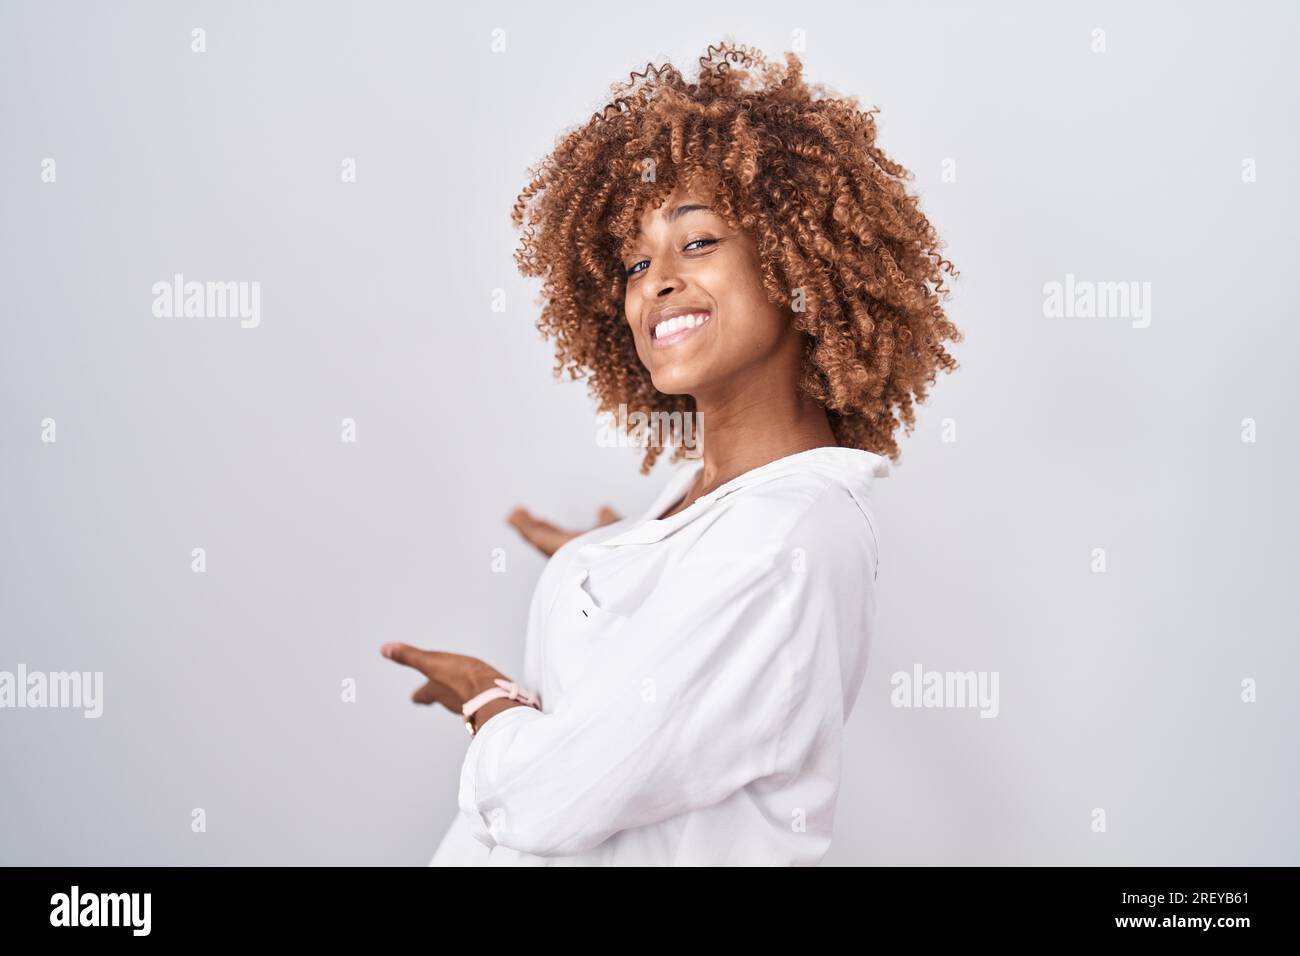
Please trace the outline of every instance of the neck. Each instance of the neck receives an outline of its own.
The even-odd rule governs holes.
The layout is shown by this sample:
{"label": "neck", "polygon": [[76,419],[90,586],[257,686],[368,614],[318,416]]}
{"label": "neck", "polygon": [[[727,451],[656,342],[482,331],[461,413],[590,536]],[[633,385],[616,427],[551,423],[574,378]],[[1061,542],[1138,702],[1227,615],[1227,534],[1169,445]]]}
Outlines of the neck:
{"label": "neck", "polygon": [[813,448],[837,445],[824,408],[801,394],[781,389],[748,388],[741,394],[710,400],[697,397],[697,410],[701,413],[703,432],[703,464],[698,487],[701,495],[746,472],[775,460]]}

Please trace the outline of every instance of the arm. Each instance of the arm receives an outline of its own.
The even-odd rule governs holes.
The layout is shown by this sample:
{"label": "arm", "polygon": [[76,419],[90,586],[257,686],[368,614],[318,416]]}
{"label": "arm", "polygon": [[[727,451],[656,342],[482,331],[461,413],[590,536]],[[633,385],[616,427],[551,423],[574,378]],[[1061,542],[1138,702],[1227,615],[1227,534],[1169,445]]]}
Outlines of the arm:
{"label": "arm", "polygon": [[[690,554],[666,574],[653,593],[589,665],[589,678],[553,713],[516,706],[486,719],[471,743],[460,775],[459,804],[475,837],[488,846],[497,844],[540,855],[566,855],[592,848],[615,833],[719,802],[753,781],[777,772],[795,772],[825,719],[804,709],[799,721],[791,721],[794,709],[807,703],[814,660],[835,667],[826,613],[802,614],[811,591],[828,580],[792,570],[786,548],[759,553],[714,547]],[[838,689],[829,703],[821,685],[811,706],[841,706]]]}

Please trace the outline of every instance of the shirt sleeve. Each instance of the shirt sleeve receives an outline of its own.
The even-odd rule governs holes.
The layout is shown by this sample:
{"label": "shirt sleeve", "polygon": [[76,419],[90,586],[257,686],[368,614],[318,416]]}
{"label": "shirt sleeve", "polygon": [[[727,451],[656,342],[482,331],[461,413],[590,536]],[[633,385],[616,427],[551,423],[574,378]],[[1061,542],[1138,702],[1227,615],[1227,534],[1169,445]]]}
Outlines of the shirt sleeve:
{"label": "shirt sleeve", "polygon": [[791,721],[792,710],[811,690],[806,681],[816,674],[835,674],[833,618],[817,591],[827,583],[805,569],[787,546],[754,550],[715,543],[695,548],[664,574],[652,594],[592,658],[580,683],[557,710],[546,713],[527,707],[507,708],[485,722],[471,742],[460,774],[459,803],[472,835],[487,846],[500,845],[537,855],[567,855],[590,849],[616,833],[716,803],[756,780],[779,772],[796,772],[819,728],[843,709],[838,686],[820,715],[802,709],[799,721]]}

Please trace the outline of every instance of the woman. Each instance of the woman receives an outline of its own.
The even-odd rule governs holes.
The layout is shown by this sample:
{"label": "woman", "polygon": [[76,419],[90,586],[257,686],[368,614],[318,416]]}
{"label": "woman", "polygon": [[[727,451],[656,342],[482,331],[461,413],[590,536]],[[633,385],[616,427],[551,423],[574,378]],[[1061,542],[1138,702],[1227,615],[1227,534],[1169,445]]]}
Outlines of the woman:
{"label": "woman", "polygon": [[[829,848],[840,773],[843,728],[862,683],[875,618],[878,542],[867,500],[873,483],[899,455],[894,432],[914,425],[914,410],[939,372],[957,367],[943,346],[961,335],[945,317],[942,245],[903,182],[911,175],[878,150],[872,114],[806,86],[793,53],[780,68],[748,48],[723,44],[700,59],[698,80],[688,84],[672,65],[632,75],[605,109],[568,134],[540,166],[514,206],[514,222],[526,228],[516,259],[525,275],[545,278],[540,328],[556,340],[560,371],[586,376],[602,410],[667,414],[666,440],[648,439],[642,472],[672,443],[676,469],[647,512],[569,536],[520,512],[515,525],[551,556],[533,595],[519,685],[478,658],[387,644],[383,653],[428,677],[413,699],[455,710],[474,702],[466,727],[474,735],[460,772],[459,811],[432,864],[604,865],[817,864]],[[687,460],[689,429],[691,419],[702,424],[702,458]]]}

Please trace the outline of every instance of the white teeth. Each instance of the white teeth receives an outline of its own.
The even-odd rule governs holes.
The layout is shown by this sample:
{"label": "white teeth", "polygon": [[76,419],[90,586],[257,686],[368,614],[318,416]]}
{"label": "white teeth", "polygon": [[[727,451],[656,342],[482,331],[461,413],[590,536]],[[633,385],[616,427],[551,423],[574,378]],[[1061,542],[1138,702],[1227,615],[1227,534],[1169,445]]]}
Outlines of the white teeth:
{"label": "white teeth", "polygon": [[655,326],[654,335],[656,339],[661,338],[682,330],[695,328],[709,320],[709,313],[705,312],[678,316],[662,322]]}

